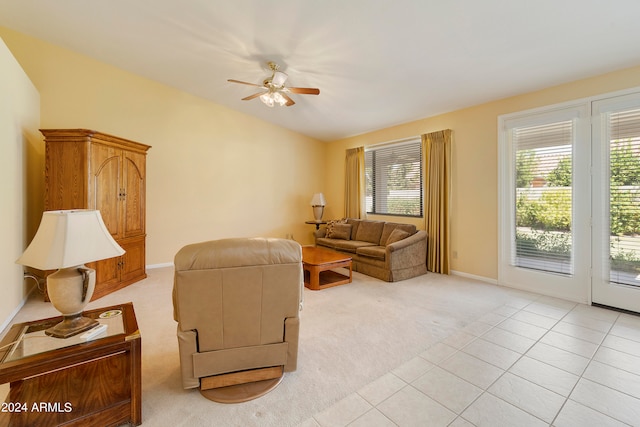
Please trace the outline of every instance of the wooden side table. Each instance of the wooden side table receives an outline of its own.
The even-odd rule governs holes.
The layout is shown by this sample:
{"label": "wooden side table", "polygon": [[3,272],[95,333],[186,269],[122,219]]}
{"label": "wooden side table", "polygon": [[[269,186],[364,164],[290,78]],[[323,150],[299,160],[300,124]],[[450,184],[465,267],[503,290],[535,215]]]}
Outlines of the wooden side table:
{"label": "wooden side table", "polygon": [[89,341],[85,341],[80,334],[66,339],[49,337],[44,334],[45,329],[60,321],[59,317],[17,324],[10,329],[0,344],[0,383],[10,382],[10,392],[0,411],[0,426],[67,426],[141,424],[141,339],[132,303],[85,311],[84,315],[107,325],[106,331]]}
{"label": "wooden side table", "polygon": [[320,225],[327,224],[327,221],[321,220],[319,221],[315,220],[311,220],[309,221],[305,221],[305,224],[315,225],[317,231],[318,230],[319,230]]}

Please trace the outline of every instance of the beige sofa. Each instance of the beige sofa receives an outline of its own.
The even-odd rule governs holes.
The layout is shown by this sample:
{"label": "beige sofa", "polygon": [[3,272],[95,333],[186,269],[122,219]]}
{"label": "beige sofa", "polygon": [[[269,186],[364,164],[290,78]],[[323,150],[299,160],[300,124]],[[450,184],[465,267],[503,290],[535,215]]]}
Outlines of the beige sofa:
{"label": "beige sofa", "polygon": [[177,331],[183,388],[198,388],[204,378],[235,372],[282,366],[284,372],[294,371],[297,366],[299,315],[302,301],[303,279],[301,246],[293,240],[256,238],[240,238],[204,242],[185,246],[174,256],[175,272],[173,292],[174,319],[178,322]]}
{"label": "beige sofa", "polygon": [[353,260],[353,269],[358,272],[390,282],[403,280],[421,275],[426,273],[427,232],[418,229],[413,225],[389,222],[354,219],[349,218],[344,220],[331,222],[326,226],[316,231],[315,236],[316,246],[328,248],[343,253],[349,254]]}

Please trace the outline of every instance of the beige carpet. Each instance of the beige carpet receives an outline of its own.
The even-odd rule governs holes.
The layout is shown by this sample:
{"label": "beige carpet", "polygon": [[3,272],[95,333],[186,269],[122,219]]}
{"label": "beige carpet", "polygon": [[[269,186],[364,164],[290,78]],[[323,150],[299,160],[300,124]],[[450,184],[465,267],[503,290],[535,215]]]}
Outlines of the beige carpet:
{"label": "beige carpet", "polygon": [[[180,381],[178,353],[171,299],[173,268],[149,269],[147,279],[91,303],[87,308],[95,308],[131,301],[134,305],[142,337],[143,426],[295,426],[424,351],[432,345],[486,313],[502,305],[515,291],[460,277],[431,274],[397,283],[387,283],[356,273],[352,284],[316,291],[305,290],[305,301],[301,319],[298,371],[287,374],[278,388],[262,398],[246,403],[231,405],[215,403],[204,398],[195,390],[182,390]],[[18,322],[57,315],[55,310],[38,296],[30,299],[13,321]]]}

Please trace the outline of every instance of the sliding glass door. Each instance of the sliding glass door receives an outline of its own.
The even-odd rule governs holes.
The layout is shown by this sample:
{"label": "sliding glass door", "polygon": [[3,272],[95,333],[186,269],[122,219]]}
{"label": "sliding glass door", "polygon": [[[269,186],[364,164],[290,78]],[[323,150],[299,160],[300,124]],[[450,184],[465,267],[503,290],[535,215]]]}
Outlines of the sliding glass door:
{"label": "sliding glass door", "polygon": [[592,301],[596,303],[640,312],[640,96],[635,94],[600,100],[593,103],[592,121],[593,125],[593,190],[594,203],[593,216],[593,241],[594,245],[593,266]]}
{"label": "sliding glass door", "polygon": [[640,91],[597,97],[583,101],[500,117],[499,162],[499,283],[506,285],[582,302],[590,302],[640,312]]}
{"label": "sliding glass door", "polygon": [[502,136],[501,141],[500,214],[500,280],[503,284],[574,300],[587,301],[588,293],[584,285],[589,277],[590,236],[589,221],[590,213],[589,174],[590,151],[589,146],[589,130],[586,124],[587,110],[583,105],[578,105],[537,113],[509,117],[501,121]]}

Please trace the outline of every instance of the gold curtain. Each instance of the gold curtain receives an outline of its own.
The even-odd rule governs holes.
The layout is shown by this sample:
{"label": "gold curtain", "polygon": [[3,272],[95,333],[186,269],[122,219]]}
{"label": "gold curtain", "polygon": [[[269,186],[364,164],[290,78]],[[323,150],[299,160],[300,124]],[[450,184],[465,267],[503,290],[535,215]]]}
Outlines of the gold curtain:
{"label": "gold curtain", "polygon": [[358,219],[363,217],[364,211],[364,147],[359,147],[346,150],[345,169],[345,217]]}
{"label": "gold curtain", "polygon": [[445,130],[422,135],[422,146],[425,163],[425,229],[428,234],[427,269],[435,273],[450,274],[450,234],[449,230],[450,202],[451,149],[451,130]]}

